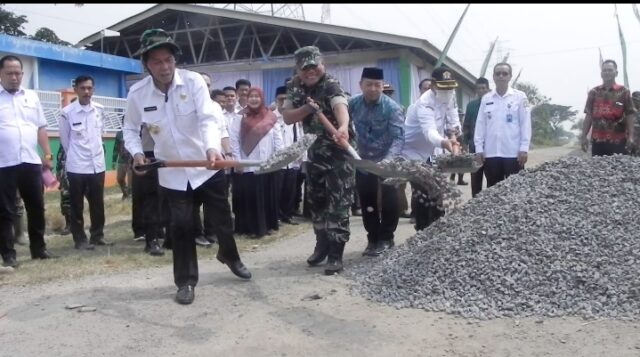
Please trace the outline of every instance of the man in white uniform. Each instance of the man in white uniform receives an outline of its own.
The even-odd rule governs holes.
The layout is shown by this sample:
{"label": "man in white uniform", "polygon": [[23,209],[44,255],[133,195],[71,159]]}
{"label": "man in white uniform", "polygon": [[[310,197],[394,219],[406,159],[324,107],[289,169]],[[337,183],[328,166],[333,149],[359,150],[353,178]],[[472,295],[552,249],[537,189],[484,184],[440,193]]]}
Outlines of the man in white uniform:
{"label": "man in white uniform", "polygon": [[495,84],[495,89],[483,96],[481,102],[475,128],[474,141],[477,155],[484,161],[484,169],[488,188],[523,169],[527,160],[531,137],[531,115],[526,94],[509,86],[512,75],[511,66],[507,63],[499,63],[494,66],[493,77]]}
{"label": "man in white uniform", "polygon": [[[0,142],[3,148],[0,152],[0,253],[5,267],[17,267],[16,254],[14,247],[13,226],[16,204],[16,196],[18,192],[23,199],[28,218],[28,232],[32,259],[45,259],[56,258],[46,248],[44,239],[45,223],[42,173],[43,168],[52,169],[52,156],[46,129],[47,123],[40,102],[36,93],[21,86],[23,74],[22,61],[17,57],[9,55],[0,58]],[[37,151],[38,144],[45,155],[41,159]]]}
{"label": "man in white uniform", "polygon": [[159,182],[170,209],[170,229],[173,247],[174,281],[178,288],[175,300],[181,304],[191,304],[194,298],[194,288],[198,281],[198,263],[193,228],[193,205],[196,200],[202,201],[212,214],[219,245],[218,260],[227,265],[235,275],[250,280],[251,274],[241,261],[233,235],[231,216],[224,170],[214,170],[216,162],[222,160],[221,149],[220,126],[223,120],[220,107],[213,104],[202,76],[195,72],[176,68],[176,57],[181,50],[163,29],[150,29],[143,33],[140,40],[141,48],[135,55],[142,55],[142,64],[151,75],[132,86],[127,99],[127,108],[125,117],[124,134],[126,148],[134,156],[134,167],[145,163],[139,133],[142,125],[146,126],[155,142],[154,152],[156,159],[169,160],[209,160],[208,170],[204,168],[159,168]]}
{"label": "man in white uniform", "polygon": [[[454,132],[460,132],[460,124],[455,99],[455,89],[458,85],[452,74],[451,70],[445,67],[437,67],[432,74],[432,88],[423,93],[418,101],[408,111],[405,123],[405,142],[402,155],[411,160],[419,160],[431,162],[431,158],[439,148],[451,151],[457,142],[445,136],[445,127]],[[416,230],[421,230],[427,227],[445,213],[435,205],[434,199],[414,186],[414,191],[412,197],[412,206],[415,213],[416,225]]]}
{"label": "man in white uniform", "polygon": [[[104,125],[103,106],[91,100],[95,87],[95,80],[90,75],[80,75],[75,79],[74,90],[79,99],[63,108],[59,121],[60,142],[66,153],[66,159],[65,166],[68,178],[71,208],[70,212],[71,231],[76,249],[93,249],[95,245],[111,245],[112,243],[105,241],[103,231],[105,222],[104,205],[105,160],[102,138]],[[89,241],[84,230],[84,221],[83,214],[85,196],[88,202],[91,222],[90,233]]]}

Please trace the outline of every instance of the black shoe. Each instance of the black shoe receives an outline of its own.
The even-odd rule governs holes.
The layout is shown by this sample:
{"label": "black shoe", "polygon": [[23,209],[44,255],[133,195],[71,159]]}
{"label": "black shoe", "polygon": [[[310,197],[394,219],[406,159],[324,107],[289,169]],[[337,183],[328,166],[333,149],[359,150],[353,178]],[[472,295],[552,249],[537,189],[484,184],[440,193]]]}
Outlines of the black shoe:
{"label": "black shoe", "polygon": [[195,238],[195,241],[196,245],[202,246],[205,247],[211,247],[211,243],[207,240],[206,240],[204,236],[199,236]]}
{"label": "black shoe", "polygon": [[160,246],[157,240],[153,240],[145,246],[144,251],[145,252],[152,256],[163,256],[164,252]]}
{"label": "black shoe", "polygon": [[375,254],[377,247],[377,243],[375,242],[368,242],[368,243],[364,251],[363,250],[362,256],[377,256],[377,254]]}
{"label": "black shoe", "polygon": [[299,223],[291,218],[292,217],[286,217],[282,219],[281,222],[284,223],[292,225],[299,225]]}
{"label": "black shoe", "polygon": [[115,244],[116,243],[104,240],[104,238],[100,237],[102,238],[94,239],[95,238],[90,239],[90,243],[97,246],[111,246]]}
{"label": "black shoe", "polygon": [[468,185],[468,183],[462,180],[459,180],[457,183],[457,185],[461,185],[464,186]]}
{"label": "black shoe", "polygon": [[217,237],[214,233],[214,235],[209,235],[205,236],[205,238],[209,243],[213,244],[217,243]]}
{"label": "black shoe", "polygon": [[352,210],[352,215],[355,216],[362,216],[362,210],[360,209],[354,209],[356,210]]}
{"label": "black shoe", "polygon": [[83,241],[79,243],[75,243],[74,248],[80,250],[94,250],[95,248],[95,246],[86,241]]}
{"label": "black shoe", "polygon": [[39,252],[40,253],[34,254],[32,254],[32,259],[43,259],[41,260],[48,259],[55,259],[60,257],[49,252],[48,250],[44,249]]}
{"label": "black shoe", "polygon": [[194,294],[194,287],[191,285],[185,285],[187,286],[180,287],[177,292],[175,297],[176,301],[180,304],[187,305],[192,303],[194,299],[195,295]]}
{"label": "black shoe", "polygon": [[343,270],[343,265],[342,260],[345,244],[344,242],[337,242],[333,241],[329,243],[329,248],[328,261],[324,272],[326,276],[327,275],[333,275]]}
{"label": "black shoe", "polygon": [[169,239],[165,238],[162,245],[162,248],[169,250],[172,250],[172,244],[171,239]]}
{"label": "black shoe", "polygon": [[338,260],[329,258],[324,272],[326,276],[327,275],[333,275],[342,271],[343,269],[343,265],[342,260]]}
{"label": "black shoe", "polygon": [[10,257],[6,258],[3,258],[3,262],[2,266],[5,267],[10,267],[14,268],[18,267],[19,263],[18,265],[17,261],[15,257]]}
{"label": "black shoe", "polygon": [[375,251],[376,255],[379,255],[386,251],[395,246],[395,244],[393,240],[380,240],[377,245],[377,247]]}
{"label": "black shoe", "polygon": [[251,279],[252,276],[250,272],[243,263],[239,259],[233,262],[231,262],[225,258],[220,255],[217,255],[216,258],[222,263],[227,265],[233,274],[241,278],[246,279]]}

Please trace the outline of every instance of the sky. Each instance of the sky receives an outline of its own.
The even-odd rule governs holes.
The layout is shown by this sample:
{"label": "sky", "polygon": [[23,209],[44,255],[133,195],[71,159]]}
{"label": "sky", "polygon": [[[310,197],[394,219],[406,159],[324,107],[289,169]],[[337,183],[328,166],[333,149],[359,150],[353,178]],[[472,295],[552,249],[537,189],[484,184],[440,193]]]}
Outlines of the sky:
{"label": "sky", "polygon": [[[448,54],[455,61],[477,77],[492,40],[499,38],[490,66],[508,53],[514,77],[522,70],[519,81],[532,83],[555,104],[571,106],[582,113],[588,89],[601,83],[598,64],[600,48],[604,59],[613,59],[618,63],[619,73],[617,82],[623,84],[623,58],[613,4],[471,4]],[[330,4],[330,24],[358,28],[425,39],[438,48],[443,49],[466,4]],[[5,4],[4,8],[18,14],[25,14],[30,22],[24,26],[26,34],[33,34],[40,27],[50,27],[61,39],[76,44],[79,40],[149,8],[154,4],[88,4],[78,7],[73,4]],[[640,66],[632,66],[640,61],[640,22],[635,16],[631,4],[618,4],[618,11],[627,49],[627,71],[631,90],[640,90]],[[303,4],[306,20],[320,22],[321,4]],[[493,85],[489,67],[488,78]]]}

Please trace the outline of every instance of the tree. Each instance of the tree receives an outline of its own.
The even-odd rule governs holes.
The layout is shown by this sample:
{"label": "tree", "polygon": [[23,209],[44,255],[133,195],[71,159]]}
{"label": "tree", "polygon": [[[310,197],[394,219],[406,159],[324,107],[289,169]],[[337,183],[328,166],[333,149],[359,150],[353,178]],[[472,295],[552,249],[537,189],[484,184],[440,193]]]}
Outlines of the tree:
{"label": "tree", "polygon": [[9,35],[14,36],[22,37],[26,37],[26,34],[23,30],[23,25],[28,22],[25,15],[17,15],[0,7],[0,33]]}
{"label": "tree", "polygon": [[[23,25],[28,22],[28,21],[25,15],[17,15],[14,13],[1,8],[3,4],[0,4],[0,33],[18,37],[27,38],[60,45],[71,46],[71,43],[62,40],[57,36],[53,30],[45,27],[39,28],[33,36],[28,36],[23,30]],[[76,4],[76,6],[81,5],[83,4]]]}
{"label": "tree", "polygon": [[54,31],[45,27],[43,27],[38,29],[34,35],[30,37],[31,39],[60,45],[71,46],[70,43],[60,39],[55,33]]}
{"label": "tree", "polygon": [[571,110],[571,106],[565,106],[551,103],[551,98],[544,96],[535,85],[525,82],[515,84],[515,88],[524,92],[527,96],[531,108],[532,130],[532,143],[539,145],[557,145],[562,143],[566,140],[565,137],[573,137],[572,133],[564,129],[563,124],[566,122],[575,122],[577,111]]}

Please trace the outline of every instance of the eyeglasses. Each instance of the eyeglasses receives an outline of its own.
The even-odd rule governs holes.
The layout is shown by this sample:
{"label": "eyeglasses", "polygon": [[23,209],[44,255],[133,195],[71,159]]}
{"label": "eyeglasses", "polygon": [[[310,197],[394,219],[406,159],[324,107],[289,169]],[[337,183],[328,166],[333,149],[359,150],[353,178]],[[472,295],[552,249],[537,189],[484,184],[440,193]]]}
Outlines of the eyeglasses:
{"label": "eyeglasses", "polygon": [[500,71],[502,72],[494,72],[494,75],[497,76],[509,76],[510,74],[511,73],[504,71]]}

